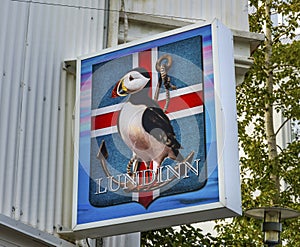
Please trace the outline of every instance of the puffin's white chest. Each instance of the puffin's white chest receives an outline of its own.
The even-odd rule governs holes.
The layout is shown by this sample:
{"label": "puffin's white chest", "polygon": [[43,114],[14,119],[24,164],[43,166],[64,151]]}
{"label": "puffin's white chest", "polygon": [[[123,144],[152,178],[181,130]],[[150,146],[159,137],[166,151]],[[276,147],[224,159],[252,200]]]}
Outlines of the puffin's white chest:
{"label": "puffin's white chest", "polygon": [[145,105],[134,105],[129,102],[126,102],[120,112],[118,123],[118,129],[121,136],[126,145],[135,153],[141,158],[145,161],[152,160],[161,155],[165,147],[162,143],[160,143],[143,128],[142,120],[144,111],[145,111],[146,107]]}
{"label": "puffin's white chest", "polygon": [[131,149],[135,147],[143,149],[143,148],[147,148],[147,143],[148,141],[147,134],[143,127],[142,122],[142,117],[146,107],[145,105],[134,105],[129,102],[126,102],[120,112],[118,123],[118,129],[121,136],[124,141]]}

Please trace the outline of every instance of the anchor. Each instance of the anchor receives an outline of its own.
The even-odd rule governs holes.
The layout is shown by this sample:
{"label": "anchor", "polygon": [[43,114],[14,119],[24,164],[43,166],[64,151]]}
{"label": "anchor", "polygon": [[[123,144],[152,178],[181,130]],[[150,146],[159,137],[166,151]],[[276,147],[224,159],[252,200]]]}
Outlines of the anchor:
{"label": "anchor", "polygon": [[[174,174],[169,180],[159,183],[155,183],[150,185],[143,186],[139,185],[135,186],[135,185],[129,182],[126,184],[123,182],[116,180],[112,174],[110,172],[108,168],[107,161],[109,154],[107,150],[106,145],[104,140],[102,140],[99,149],[97,156],[97,159],[99,159],[101,165],[106,176],[112,178],[112,182],[119,185],[123,188],[124,188],[124,192],[128,193],[133,192],[144,192],[156,190],[161,188],[167,185],[176,179],[177,178]],[[175,171],[178,172],[180,171],[180,165],[186,162],[191,163],[193,159],[194,154],[194,150],[181,162],[176,164],[174,168]],[[133,179],[135,179],[135,172],[130,175],[129,176]]]}

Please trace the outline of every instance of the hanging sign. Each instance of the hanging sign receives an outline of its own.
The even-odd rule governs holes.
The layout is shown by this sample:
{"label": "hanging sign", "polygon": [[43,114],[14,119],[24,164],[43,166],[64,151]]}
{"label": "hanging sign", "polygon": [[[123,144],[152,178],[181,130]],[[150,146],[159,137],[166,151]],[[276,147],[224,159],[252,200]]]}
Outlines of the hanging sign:
{"label": "hanging sign", "polygon": [[113,49],[104,50],[98,54],[80,57],[77,61],[77,105],[75,131],[75,160],[73,220],[73,233],[77,238],[115,235],[130,232],[140,231],[237,215],[241,210],[238,158],[233,49],[232,33],[218,21],[203,26],[194,25],[171,31],[143,40],[121,45]]}

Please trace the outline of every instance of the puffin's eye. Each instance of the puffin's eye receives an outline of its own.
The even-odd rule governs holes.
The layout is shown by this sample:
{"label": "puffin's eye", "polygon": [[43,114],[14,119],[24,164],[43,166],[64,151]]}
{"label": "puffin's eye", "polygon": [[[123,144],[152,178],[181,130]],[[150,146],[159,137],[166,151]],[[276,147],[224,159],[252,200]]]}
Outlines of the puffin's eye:
{"label": "puffin's eye", "polygon": [[132,75],[129,76],[129,81],[132,81],[134,79]]}

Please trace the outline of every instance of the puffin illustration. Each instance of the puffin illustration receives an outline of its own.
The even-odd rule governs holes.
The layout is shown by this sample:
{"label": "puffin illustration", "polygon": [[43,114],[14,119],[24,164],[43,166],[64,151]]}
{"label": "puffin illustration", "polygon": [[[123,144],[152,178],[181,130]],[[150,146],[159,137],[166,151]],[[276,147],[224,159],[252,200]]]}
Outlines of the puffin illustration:
{"label": "puffin illustration", "polygon": [[119,114],[117,126],[119,134],[125,143],[132,151],[135,156],[141,161],[146,162],[148,169],[152,160],[153,162],[153,170],[155,171],[167,157],[180,162],[184,159],[178,150],[182,147],[177,140],[172,126],[169,119],[156,102],[149,97],[149,92],[151,81],[149,73],[143,67],[139,67],[131,70],[120,79],[115,86],[112,92],[112,98],[123,97],[129,95],[129,97],[122,107]]}

